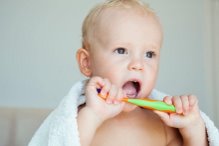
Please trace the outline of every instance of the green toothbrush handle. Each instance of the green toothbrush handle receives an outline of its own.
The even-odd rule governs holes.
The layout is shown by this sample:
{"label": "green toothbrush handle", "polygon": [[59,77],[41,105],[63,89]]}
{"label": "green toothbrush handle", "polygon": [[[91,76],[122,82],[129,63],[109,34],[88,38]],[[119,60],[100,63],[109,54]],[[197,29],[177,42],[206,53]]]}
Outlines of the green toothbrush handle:
{"label": "green toothbrush handle", "polygon": [[158,100],[144,99],[134,99],[124,98],[123,101],[134,104],[135,105],[145,108],[155,110],[157,110],[169,113],[174,113],[176,110],[174,105],[167,104],[164,102]]}

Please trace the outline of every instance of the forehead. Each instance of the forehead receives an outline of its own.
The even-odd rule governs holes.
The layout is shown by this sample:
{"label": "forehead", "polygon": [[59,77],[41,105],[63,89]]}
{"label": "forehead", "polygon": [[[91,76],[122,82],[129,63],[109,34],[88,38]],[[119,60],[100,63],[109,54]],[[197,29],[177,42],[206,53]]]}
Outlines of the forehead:
{"label": "forehead", "polygon": [[103,10],[101,14],[96,18],[96,25],[94,26],[98,26],[98,24],[105,22],[109,23],[107,22],[113,23],[114,21],[118,21],[117,19],[121,20],[125,20],[128,16],[128,19],[131,19],[131,17],[140,17],[146,20],[147,19],[148,21],[152,21],[160,25],[157,16],[153,13],[149,11],[147,11],[143,9],[134,8],[130,8],[110,7],[112,8],[107,8]]}
{"label": "forehead", "polygon": [[108,7],[101,10],[101,11],[96,17],[93,24],[93,28],[90,28],[96,31],[97,30],[102,27],[106,27],[112,24],[116,21],[120,21],[120,23],[124,23],[121,21],[128,19],[130,19],[130,23],[132,21],[136,21],[135,17],[137,18],[141,18],[141,20],[145,20],[145,21],[153,23],[156,27],[162,31],[162,28],[159,20],[155,13],[153,12],[149,9],[147,9],[141,6],[134,6],[130,7]]}
{"label": "forehead", "polygon": [[[159,34],[157,35],[152,35],[157,37],[158,35],[159,42],[162,42],[162,31],[161,26],[158,19],[155,14],[141,9],[134,9],[122,8],[124,9],[118,8],[108,8],[104,10],[103,10],[101,14],[96,20],[96,22],[93,30],[95,30],[93,33],[92,37],[96,38],[97,37],[101,38],[102,37],[111,34],[117,35],[118,38],[120,34],[124,34],[120,32],[129,33],[127,32],[133,33],[137,33],[140,31],[150,34]],[[151,37],[153,36],[149,36],[147,37]]]}
{"label": "forehead", "polygon": [[98,22],[101,22],[101,20],[108,19],[108,18],[113,19],[114,17],[118,17],[122,18],[126,16],[128,15],[126,14],[129,14],[148,17],[151,16],[149,17],[154,17],[155,19],[156,15],[153,12],[143,7],[138,6],[126,7],[118,6],[116,7],[109,7],[103,8],[100,12],[96,17],[96,20],[94,20],[98,25]]}

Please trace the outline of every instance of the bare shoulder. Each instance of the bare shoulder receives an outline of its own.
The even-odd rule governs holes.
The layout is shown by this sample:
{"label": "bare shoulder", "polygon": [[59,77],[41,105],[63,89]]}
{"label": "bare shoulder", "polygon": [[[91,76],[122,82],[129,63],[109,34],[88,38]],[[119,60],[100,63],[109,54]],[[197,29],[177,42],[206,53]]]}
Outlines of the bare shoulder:
{"label": "bare shoulder", "polygon": [[169,127],[165,125],[165,129],[167,137],[167,146],[182,146],[183,142],[181,134],[180,134],[178,129],[176,128]]}

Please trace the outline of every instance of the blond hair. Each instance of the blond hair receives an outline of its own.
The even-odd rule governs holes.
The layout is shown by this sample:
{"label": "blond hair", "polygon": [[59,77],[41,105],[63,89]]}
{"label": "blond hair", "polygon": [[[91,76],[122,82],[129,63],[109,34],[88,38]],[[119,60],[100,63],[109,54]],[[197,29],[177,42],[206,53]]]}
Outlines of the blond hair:
{"label": "blond hair", "polygon": [[131,9],[135,9],[143,12],[149,14],[156,16],[156,15],[152,9],[146,4],[143,2],[139,0],[107,0],[106,2],[96,5],[89,13],[86,17],[83,23],[82,30],[82,46],[85,50],[86,49],[90,48],[90,42],[89,37],[91,37],[90,34],[92,34],[94,31],[94,27],[96,23],[97,19],[104,10],[108,8],[112,8]]}

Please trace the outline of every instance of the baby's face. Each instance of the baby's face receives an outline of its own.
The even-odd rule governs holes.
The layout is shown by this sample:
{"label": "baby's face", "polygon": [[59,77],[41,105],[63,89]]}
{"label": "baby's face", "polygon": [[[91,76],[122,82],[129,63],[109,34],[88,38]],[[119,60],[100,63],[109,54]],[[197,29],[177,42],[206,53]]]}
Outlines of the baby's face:
{"label": "baby's face", "polygon": [[92,71],[92,76],[99,76],[104,78],[108,78],[112,83],[119,87],[123,89],[123,90],[129,98],[134,98],[147,97],[151,91],[154,87],[158,70],[159,63],[160,49],[162,41],[162,33],[161,28],[159,23],[154,16],[150,15],[145,15],[138,13],[124,10],[122,11],[114,8],[105,10],[99,21],[96,26],[96,29],[94,33],[92,45],[90,55],[91,62],[90,63]]}

